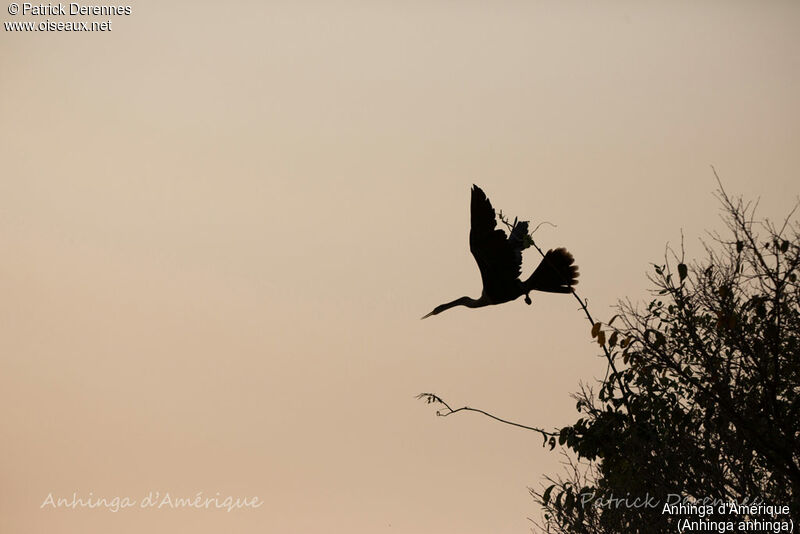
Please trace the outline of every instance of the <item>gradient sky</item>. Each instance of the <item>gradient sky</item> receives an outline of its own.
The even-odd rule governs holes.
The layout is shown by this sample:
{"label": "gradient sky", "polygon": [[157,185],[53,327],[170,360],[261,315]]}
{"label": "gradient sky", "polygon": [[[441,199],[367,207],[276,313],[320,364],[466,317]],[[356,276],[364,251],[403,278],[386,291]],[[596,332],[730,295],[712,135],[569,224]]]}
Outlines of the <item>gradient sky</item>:
{"label": "gradient sky", "polygon": [[[559,472],[557,452],[544,450],[539,436],[468,413],[442,419],[413,396],[423,390],[533,426],[563,426],[577,419],[570,393],[605,370],[573,298],[535,294],[533,307],[517,302],[482,310],[455,309],[423,322],[418,318],[439,303],[480,292],[480,276],[468,249],[470,184],[481,184],[496,207],[521,218],[556,223],[535,234],[541,247],[568,246],[581,268],[580,291],[598,318],[609,319],[617,298],[647,299],[646,271],[684,231],[688,257],[698,256],[705,230],[721,229],[712,164],[731,193],[761,198],[760,213],[778,218],[790,210],[800,191],[800,4],[793,2],[235,2],[137,2],[128,17],[114,17],[111,33],[0,33],[0,444],[0,532],[106,532],[445,533],[526,532],[538,512],[526,489]],[[47,494],[143,498],[150,491],[256,496],[265,502],[258,510],[41,510]],[[48,17],[10,17],[4,4],[1,20],[43,20]],[[528,252],[523,271],[531,272],[537,253]]]}

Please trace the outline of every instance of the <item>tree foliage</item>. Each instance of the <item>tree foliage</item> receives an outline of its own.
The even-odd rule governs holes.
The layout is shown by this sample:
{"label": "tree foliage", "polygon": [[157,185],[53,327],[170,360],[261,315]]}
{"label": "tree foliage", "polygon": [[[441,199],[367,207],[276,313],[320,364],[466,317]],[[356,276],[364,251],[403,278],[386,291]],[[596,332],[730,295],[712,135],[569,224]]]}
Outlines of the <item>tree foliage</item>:
{"label": "tree foliage", "polygon": [[[654,287],[653,298],[643,309],[628,302],[620,304],[617,315],[605,324],[595,323],[590,333],[610,357],[611,371],[596,393],[585,387],[575,396],[580,419],[558,432],[558,442],[578,458],[567,465],[569,474],[532,493],[543,508],[540,531],[574,533],[644,533],[677,532],[678,515],[662,514],[662,507],[645,504],[674,502],[676,495],[688,502],[751,502],[789,506],[791,518],[800,519],[800,288],[800,228],[792,213],[779,225],[756,217],[756,206],[728,196],[720,186],[718,194],[727,228],[723,235],[713,233],[705,246],[705,258],[688,264],[682,254],[670,251],[662,264],[654,265],[650,279]],[[748,513],[726,516],[734,521],[751,519]]]}

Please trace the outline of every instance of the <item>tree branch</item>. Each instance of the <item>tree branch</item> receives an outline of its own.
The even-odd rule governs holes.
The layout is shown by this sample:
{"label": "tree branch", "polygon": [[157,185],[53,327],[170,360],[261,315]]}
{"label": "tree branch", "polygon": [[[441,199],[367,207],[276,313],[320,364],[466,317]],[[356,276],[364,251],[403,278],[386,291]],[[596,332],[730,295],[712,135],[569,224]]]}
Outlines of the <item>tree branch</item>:
{"label": "tree branch", "polygon": [[417,399],[424,399],[429,404],[440,404],[445,407],[446,411],[437,410],[436,415],[441,417],[445,417],[463,411],[469,411],[478,413],[502,423],[537,432],[541,434],[546,441],[548,438],[557,436],[558,434],[554,432],[549,432],[539,428],[526,425],[503,419],[483,410],[465,406],[455,409],[451,408],[450,405],[437,395],[430,393],[422,393],[416,396]]}
{"label": "tree branch", "polygon": [[[631,392],[627,384],[622,381],[618,371],[614,363],[613,357],[605,343],[600,344],[609,367],[612,371],[618,382],[620,387],[620,391],[629,416],[633,419],[633,413],[629,404],[629,396]],[[588,309],[587,303],[580,297],[573,287],[571,293],[579,303],[587,319],[593,327],[596,324]],[[540,254],[545,261],[547,261],[545,253],[535,242],[532,235],[529,234],[530,239],[530,243]],[[500,212],[499,217],[502,222],[508,227],[513,229],[513,225]],[[603,381],[604,385],[609,373],[606,372],[606,376]],[[535,228],[537,229],[544,223],[541,223]],[[551,264],[552,269],[557,268]]]}

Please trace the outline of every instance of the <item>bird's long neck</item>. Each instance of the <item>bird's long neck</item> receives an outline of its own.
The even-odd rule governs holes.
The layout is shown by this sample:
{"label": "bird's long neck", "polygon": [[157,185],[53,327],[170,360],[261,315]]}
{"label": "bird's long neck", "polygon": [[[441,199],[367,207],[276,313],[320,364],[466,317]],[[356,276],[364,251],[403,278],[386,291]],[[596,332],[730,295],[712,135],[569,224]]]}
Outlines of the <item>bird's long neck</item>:
{"label": "bird's long neck", "polygon": [[431,312],[423,317],[423,319],[429,317],[429,316],[438,314],[451,308],[457,306],[465,306],[471,308],[476,308],[488,305],[490,302],[483,295],[478,299],[474,299],[467,296],[461,297],[450,302],[438,306]]}

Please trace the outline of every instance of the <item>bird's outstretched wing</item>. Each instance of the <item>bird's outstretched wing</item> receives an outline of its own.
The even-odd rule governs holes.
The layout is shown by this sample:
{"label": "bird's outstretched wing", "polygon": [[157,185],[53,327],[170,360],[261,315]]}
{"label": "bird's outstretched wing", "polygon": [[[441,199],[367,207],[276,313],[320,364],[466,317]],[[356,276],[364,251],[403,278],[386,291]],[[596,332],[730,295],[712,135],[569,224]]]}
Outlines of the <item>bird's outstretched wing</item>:
{"label": "bird's outstretched wing", "polygon": [[524,246],[524,239],[527,234],[528,223],[524,221],[516,223],[509,237],[502,229],[496,229],[497,224],[495,211],[485,193],[477,186],[473,185],[471,196],[471,216],[470,249],[478,265],[481,275],[485,294],[494,300],[512,294],[518,285],[517,279],[521,273],[522,253]]}

